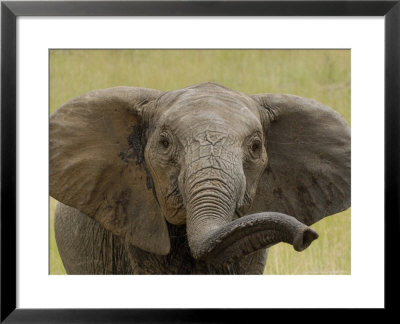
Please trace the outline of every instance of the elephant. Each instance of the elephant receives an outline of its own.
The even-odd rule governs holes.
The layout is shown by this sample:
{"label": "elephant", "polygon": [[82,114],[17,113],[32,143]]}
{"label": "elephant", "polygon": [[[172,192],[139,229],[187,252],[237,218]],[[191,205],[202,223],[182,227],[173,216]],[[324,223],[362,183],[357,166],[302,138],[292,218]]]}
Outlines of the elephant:
{"label": "elephant", "polygon": [[288,94],[260,94],[248,95],[211,82],[205,82],[181,89],[168,91],[124,86],[91,91],[64,104],[50,116],[50,195],[58,201],[55,214],[55,237],[62,261],[68,274],[263,274],[269,248],[280,242],[291,244],[297,252],[306,249],[319,235],[309,226],[327,216],[346,210],[350,206],[351,170],[351,129],[342,116],[330,108],[314,100]]}

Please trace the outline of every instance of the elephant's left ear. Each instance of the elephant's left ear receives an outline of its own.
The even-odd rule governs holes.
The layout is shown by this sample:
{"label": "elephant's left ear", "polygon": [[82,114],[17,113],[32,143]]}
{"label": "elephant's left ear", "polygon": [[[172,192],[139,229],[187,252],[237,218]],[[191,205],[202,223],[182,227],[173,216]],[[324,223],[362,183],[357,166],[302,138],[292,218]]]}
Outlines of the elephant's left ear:
{"label": "elephant's left ear", "polygon": [[146,143],[146,124],[142,117],[153,107],[152,102],[161,95],[161,91],[151,89],[128,87],[118,87],[93,91],[69,101],[50,116],[50,195],[61,202],[77,209],[88,216],[93,218],[109,231],[124,238],[126,242],[134,245],[146,251],[158,254],[169,254],[170,243],[166,221],[161,214],[158,204],[153,194],[152,181],[148,174],[143,154]]}
{"label": "elephant's left ear", "polygon": [[340,115],[330,108],[314,100],[288,95],[263,94],[251,96],[259,105],[264,121],[264,126],[266,134],[266,146],[268,158],[268,165],[260,181],[254,203],[253,211],[274,211],[292,215],[305,224],[310,225],[325,217],[347,209],[351,202],[351,136],[350,127]]}

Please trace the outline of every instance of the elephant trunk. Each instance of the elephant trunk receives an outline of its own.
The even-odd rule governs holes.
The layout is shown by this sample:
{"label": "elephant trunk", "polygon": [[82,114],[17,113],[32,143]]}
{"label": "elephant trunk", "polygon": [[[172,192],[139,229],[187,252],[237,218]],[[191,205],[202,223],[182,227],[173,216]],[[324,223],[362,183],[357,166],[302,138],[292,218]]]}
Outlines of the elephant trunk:
{"label": "elephant trunk", "polygon": [[248,215],[232,221],[232,217],[237,206],[237,202],[241,199],[241,194],[235,194],[234,186],[226,184],[230,181],[220,179],[192,180],[193,185],[186,185],[187,234],[190,249],[194,258],[203,259],[215,264],[219,264],[235,260],[262,248],[267,248],[279,242],[285,242],[293,245],[296,251],[301,251],[308,247],[318,236],[316,232],[293,217],[281,213],[269,212]]}
{"label": "elephant trunk", "polygon": [[223,226],[211,233],[202,241],[203,245],[202,254],[196,256],[199,258],[205,258],[209,261],[215,263],[222,263],[237,259],[260,249],[269,247],[280,242],[285,242],[291,244],[296,251],[301,251],[307,248],[318,236],[316,232],[302,223],[298,221],[293,217],[284,214],[271,212],[264,212],[266,213],[251,214],[238,219]]}
{"label": "elephant trunk", "polygon": [[226,197],[227,189],[226,193],[222,193],[221,186],[215,184],[216,180],[214,180],[214,185],[212,186],[207,185],[199,186],[195,186],[189,196],[186,207],[187,213],[187,228],[188,240],[192,255],[196,258],[201,258],[207,254],[208,248],[206,241],[208,240],[211,234],[216,232],[227,225],[234,211],[232,209],[231,198]]}

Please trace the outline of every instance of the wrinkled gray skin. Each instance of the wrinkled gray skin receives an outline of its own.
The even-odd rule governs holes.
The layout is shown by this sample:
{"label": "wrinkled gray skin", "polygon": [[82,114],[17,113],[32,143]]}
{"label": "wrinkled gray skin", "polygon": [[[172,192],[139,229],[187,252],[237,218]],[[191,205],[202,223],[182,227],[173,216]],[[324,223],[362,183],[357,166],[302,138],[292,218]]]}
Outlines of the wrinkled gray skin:
{"label": "wrinkled gray skin", "polygon": [[50,193],[60,202],[56,207],[55,230],[57,244],[68,274],[263,274],[267,255],[267,248],[279,242],[291,243],[298,252],[304,249],[319,235],[307,226],[325,217],[350,207],[350,128],[336,112],[312,100],[288,95],[246,95],[212,83],[204,83],[183,89],[164,93],[157,90],[122,87],[91,92],[60,107],[50,118]]}

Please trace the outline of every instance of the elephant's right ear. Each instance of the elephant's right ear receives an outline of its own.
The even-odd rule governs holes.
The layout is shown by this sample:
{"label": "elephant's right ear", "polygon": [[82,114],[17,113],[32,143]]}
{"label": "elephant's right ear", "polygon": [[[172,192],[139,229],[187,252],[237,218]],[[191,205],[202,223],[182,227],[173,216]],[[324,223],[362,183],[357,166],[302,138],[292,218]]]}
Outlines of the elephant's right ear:
{"label": "elephant's right ear", "polygon": [[93,91],[72,100],[60,107],[50,118],[50,195],[61,202],[77,209],[93,218],[114,234],[125,237],[126,241],[146,251],[164,255],[169,253],[170,243],[166,221],[161,215],[158,204],[153,194],[152,181],[147,172],[143,154],[144,152],[146,127],[141,118],[143,112],[155,106],[151,103],[161,95],[162,91],[141,88],[125,87],[117,87],[109,89]]}

